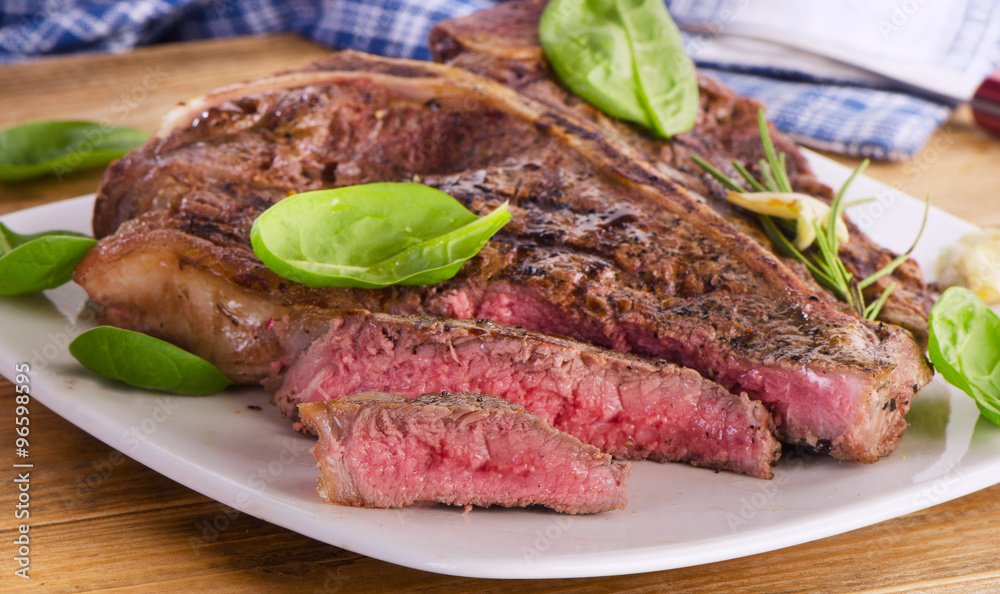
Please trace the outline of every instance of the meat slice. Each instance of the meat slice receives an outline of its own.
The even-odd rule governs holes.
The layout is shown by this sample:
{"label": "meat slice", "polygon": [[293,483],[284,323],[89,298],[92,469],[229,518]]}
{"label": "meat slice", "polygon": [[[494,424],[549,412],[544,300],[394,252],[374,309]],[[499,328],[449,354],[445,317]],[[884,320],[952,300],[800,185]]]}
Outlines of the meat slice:
{"label": "meat slice", "polygon": [[398,394],[367,392],[332,400],[303,404],[298,408],[302,419],[320,438],[313,451],[320,468],[318,493],[328,503],[375,508],[403,507],[418,502],[436,502],[457,505],[524,507],[537,504],[568,514],[585,514],[624,509],[631,467],[557,429],[519,405],[491,396],[472,394],[427,394],[410,399]]}
{"label": "meat slice", "polygon": [[[892,451],[903,430],[910,399],[932,374],[919,346],[904,329],[861,319],[646,160],[587,121],[465,71],[439,65],[342,52],[307,69],[220,91],[177,108],[157,137],[110,168],[103,180],[95,212],[95,231],[106,236],[76,270],[76,279],[103,308],[105,322],[158,335],[205,356],[242,382],[264,379],[272,363],[302,349],[343,309],[353,307],[390,313],[490,320],[680,363],[733,391],[763,402],[772,414],[778,438],[851,460],[872,462]],[[252,255],[247,236],[251,222],[264,207],[293,191],[366,182],[416,179],[445,190],[480,214],[509,199],[514,219],[453,280],[428,287],[399,287],[378,291],[308,289],[275,276]]]}
{"label": "meat slice", "polygon": [[[724,197],[729,191],[703,174],[690,158],[696,154],[736,178],[740,177],[730,163],[735,159],[756,173],[758,161],[765,157],[761,146],[757,121],[758,101],[737,95],[709,75],[699,74],[700,112],[694,129],[666,141],[651,136],[638,126],[609,117],[564,88],[551,73],[538,38],[538,20],[548,0],[514,0],[462,17],[444,21],[431,30],[430,46],[435,59],[503,83],[554,108],[569,111],[591,123],[616,140],[631,146],[665,175],[704,197],[708,204],[742,232],[767,248],[772,249],[757,216],[732,206]],[[927,316],[934,299],[915,261],[909,261],[865,290],[869,301],[877,297],[893,282],[897,285],[880,314],[880,319],[909,329],[923,346],[927,342]],[[841,245],[840,254],[849,271],[861,279],[890,262],[897,255],[868,239],[860,228],[847,220],[852,240]],[[777,150],[787,153],[790,178],[795,189],[830,202],[834,193],[815,178],[799,148],[792,139],[772,127],[770,131]],[[808,272],[802,269],[801,274],[808,279]]]}
{"label": "meat slice", "polygon": [[353,310],[333,318],[328,334],[314,342],[286,373],[283,385],[273,399],[286,417],[297,420],[296,405],[372,390],[402,393],[410,398],[432,392],[474,392],[500,397],[521,405],[553,426],[618,458],[689,462],[693,465],[740,472],[769,479],[780,450],[769,414],[760,403],[732,394],[695,372],[660,360],[649,360],[564,339],[482,321],[446,320],[423,317],[404,317]]}

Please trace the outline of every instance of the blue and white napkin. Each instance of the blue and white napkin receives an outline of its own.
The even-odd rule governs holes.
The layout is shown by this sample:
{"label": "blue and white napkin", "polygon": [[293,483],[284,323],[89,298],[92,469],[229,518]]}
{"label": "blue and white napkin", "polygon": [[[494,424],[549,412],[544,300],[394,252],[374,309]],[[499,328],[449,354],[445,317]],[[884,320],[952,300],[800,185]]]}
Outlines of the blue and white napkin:
{"label": "blue and white napkin", "polygon": [[963,80],[970,96],[980,81],[992,71],[1000,59],[1000,3],[996,0],[822,0],[667,0],[673,16],[679,22],[706,24],[721,35],[685,35],[688,52],[704,71],[713,74],[740,93],[762,100],[776,126],[808,145],[849,155],[901,161],[914,155],[952,112],[949,106],[892,89],[892,83],[824,58],[776,45],[725,36],[726,27],[772,32],[848,49],[860,55],[898,62],[906,66],[944,72]]}
{"label": "blue and white napkin", "polygon": [[[427,34],[433,23],[494,5],[494,0],[93,0],[0,0],[0,63],[43,55],[91,51],[122,51],[150,43],[286,31],[294,31],[331,48],[347,48],[396,57],[428,59]],[[882,82],[828,61],[765,45],[688,35],[688,51],[700,66],[744,94],[756,97],[766,105],[776,125],[805,143],[846,154],[884,159],[904,159],[914,154],[951,112],[947,106],[888,89]],[[956,71],[972,77],[985,77],[1000,57],[1000,0],[832,0],[805,2],[798,0],[666,0],[676,20],[725,26],[731,24],[764,26],[849,46],[864,52]]]}

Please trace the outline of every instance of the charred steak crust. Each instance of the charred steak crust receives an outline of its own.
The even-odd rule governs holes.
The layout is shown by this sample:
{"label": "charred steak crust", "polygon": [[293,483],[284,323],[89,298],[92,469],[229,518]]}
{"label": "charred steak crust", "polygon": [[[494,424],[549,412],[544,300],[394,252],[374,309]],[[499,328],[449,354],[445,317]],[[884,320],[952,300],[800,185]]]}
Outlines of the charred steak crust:
{"label": "charred steak crust", "polygon": [[[763,156],[756,118],[761,105],[755,100],[739,96],[711,77],[699,74],[701,108],[695,128],[666,142],[651,136],[640,127],[607,116],[564,88],[551,73],[538,39],[538,19],[549,0],[514,0],[470,15],[440,22],[430,33],[430,47],[436,61],[456,66],[505,84],[556,109],[567,110],[595,125],[612,139],[629,145],[667,176],[705,198],[708,204],[737,228],[769,249],[773,249],[756,216],[731,206],[725,198],[727,190],[704,175],[690,159],[696,154],[734,177],[739,177],[730,162],[735,159],[754,172]],[[910,329],[921,345],[926,347],[928,314],[934,299],[914,261],[909,261],[865,290],[870,302],[895,281],[896,287],[880,314],[880,320]],[[889,263],[897,255],[868,239],[856,225],[847,220],[852,240],[841,245],[840,256],[850,272],[862,279]],[[786,153],[791,180],[795,189],[830,202],[834,194],[816,179],[794,140],[772,127],[770,132],[777,149]],[[808,282],[808,271],[801,271]]]}
{"label": "charred steak crust", "polygon": [[[263,379],[273,361],[302,350],[336,312],[350,306],[393,313],[488,319],[684,364],[735,392],[744,392],[768,406],[782,440],[826,450],[843,459],[871,462],[892,451],[903,429],[910,398],[931,376],[920,348],[903,329],[862,321],[758,243],[631,148],[570,111],[552,107],[457,68],[343,52],[300,71],[226,89],[195,100],[169,114],[159,135],[106,174],[95,213],[95,231],[109,233],[130,217],[146,213],[100,243],[77,270],[77,281],[104,307],[107,322],[158,334],[213,360],[237,380]],[[514,207],[515,220],[453,280],[433,287],[399,287],[382,291],[310,290],[279,279],[255,262],[244,237],[255,210],[294,191],[326,186],[416,178],[447,191],[479,213],[507,198]],[[217,226],[196,223],[211,211],[229,213]],[[153,254],[142,243],[156,233],[160,248]],[[177,322],[193,314],[198,322]],[[168,281],[169,271],[185,273]]]}
{"label": "charred steak crust", "polygon": [[371,390],[400,393],[412,398],[430,392],[473,392],[501,397],[523,406],[555,427],[618,458],[687,462],[697,466],[740,472],[770,479],[771,467],[780,454],[780,445],[774,437],[772,420],[762,405],[742,395],[734,395],[695,372],[660,360],[651,360],[483,320],[475,321],[393,316],[360,310],[348,311],[332,319],[329,333],[316,340],[285,374],[282,387],[273,398],[285,417],[298,421],[297,405]]}
{"label": "charred steak crust", "polygon": [[321,470],[317,490],[328,503],[378,508],[399,507],[426,501],[458,505],[521,507],[538,504],[568,514],[585,514],[624,509],[631,466],[626,462],[617,462],[600,450],[554,428],[519,405],[495,397],[476,394],[428,394],[409,399],[401,395],[367,392],[334,400],[301,404],[301,417],[320,437],[313,451]]}

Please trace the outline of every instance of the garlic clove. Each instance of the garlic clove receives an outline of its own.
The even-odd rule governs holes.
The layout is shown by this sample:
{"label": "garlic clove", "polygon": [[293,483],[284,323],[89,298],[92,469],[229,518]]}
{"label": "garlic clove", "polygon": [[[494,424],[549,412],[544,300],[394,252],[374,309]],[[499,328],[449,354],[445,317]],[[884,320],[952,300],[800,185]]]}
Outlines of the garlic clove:
{"label": "garlic clove", "polygon": [[[796,237],[794,243],[798,249],[803,250],[809,247],[816,240],[815,223],[818,221],[822,229],[827,230],[830,211],[829,205],[809,195],[798,193],[751,192],[729,192],[727,199],[738,206],[757,213],[784,219],[796,221]],[[849,232],[842,218],[837,218],[835,231],[840,242],[848,242]]]}

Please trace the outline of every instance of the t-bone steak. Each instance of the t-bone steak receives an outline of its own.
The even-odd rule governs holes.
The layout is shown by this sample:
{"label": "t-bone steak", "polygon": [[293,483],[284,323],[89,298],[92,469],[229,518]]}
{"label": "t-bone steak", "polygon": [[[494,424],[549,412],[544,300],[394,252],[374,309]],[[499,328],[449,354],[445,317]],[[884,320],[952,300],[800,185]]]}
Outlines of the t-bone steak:
{"label": "t-bone steak", "polygon": [[[211,360],[236,382],[255,383],[271,377],[275,363],[295,356],[327,330],[331,318],[350,307],[395,314],[490,320],[685,365],[732,391],[762,402],[772,414],[778,438],[849,460],[872,463],[893,450],[903,431],[911,397],[931,378],[931,369],[910,332],[895,325],[864,320],[685,186],[624,139],[615,137],[583,117],[457,67],[342,52],[299,70],[219,90],[175,108],[152,140],[110,167],[101,184],[94,216],[95,233],[103,238],[78,268],[75,279],[102,308],[104,322],[162,337]],[[377,181],[417,181],[442,189],[480,215],[509,200],[514,219],[453,279],[436,285],[375,290],[306,288],[279,277],[262,266],[249,247],[248,232],[253,219],[271,204],[294,192]]]}

